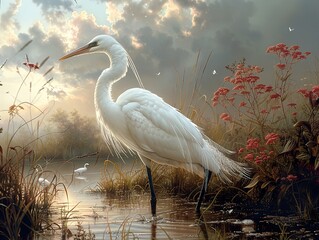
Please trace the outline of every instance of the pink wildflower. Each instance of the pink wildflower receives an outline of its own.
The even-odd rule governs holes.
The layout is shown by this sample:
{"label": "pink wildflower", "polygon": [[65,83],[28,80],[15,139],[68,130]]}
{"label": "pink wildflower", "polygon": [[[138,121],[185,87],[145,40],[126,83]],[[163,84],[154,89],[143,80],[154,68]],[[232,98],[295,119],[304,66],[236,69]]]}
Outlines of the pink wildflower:
{"label": "pink wildflower", "polygon": [[275,142],[279,139],[279,135],[276,133],[270,133],[265,136],[266,144],[266,145],[275,144]]}
{"label": "pink wildflower", "polygon": [[247,95],[251,93],[248,91],[241,91],[240,93],[243,95]]}
{"label": "pink wildflower", "polygon": [[231,81],[231,77],[229,76],[228,76],[224,78],[224,81],[229,82]]}
{"label": "pink wildflower", "polygon": [[251,153],[247,154],[244,158],[246,160],[253,161],[254,159],[254,155]]}
{"label": "pink wildflower", "polygon": [[276,99],[281,97],[281,95],[277,93],[273,93],[275,94],[271,94],[270,97],[272,99]]}
{"label": "pink wildflower", "polygon": [[319,85],[316,85],[312,87],[312,92],[318,94],[319,94]]}
{"label": "pink wildflower", "polygon": [[290,50],[294,50],[295,51],[300,49],[300,46],[296,45],[294,45],[290,47]]}
{"label": "pink wildflower", "polygon": [[308,98],[310,94],[310,91],[306,90],[308,89],[302,88],[297,91],[297,92],[301,94],[305,97]]}
{"label": "pink wildflower", "polygon": [[276,105],[272,107],[271,106],[271,110],[277,110],[281,108],[281,106],[280,105]]}
{"label": "pink wildflower", "polygon": [[257,149],[259,146],[259,142],[261,141],[257,138],[251,138],[247,140],[246,149]]}
{"label": "pink wildflower", "polygon": [[285,178],[289,181],[293,181],[298,179],[298,177],[294,175],[290,174]]}
{"label": "pink wildflower", "polygon": [[273,89],[273,87],[271,86],[266,86],[265,88],[265,92],[271,92]]}
{"label": "pink wildflower", "polygon": [[287,104],[287,106],[292,107],[294,107],[295,108],[297,104],[295,103],[291,103]]}
{"label": "pink wildflower", "polygon": [[238,153],[243,153],[245,149],[244,148],[240,148],[238,151]]}
{"label": "pink wildflower", "polygon": [[266,86],[263,84],[259,84],[255,86],[254,89],[255,90],[261,90],[265,89]]}
{"label": "pink wildflower", "polygon": [[245,102],[241,102],[239,105],[239,107],[243,107],[247,105],[247,103]]}
{"label": "pink wildflower", "polygon": [[280,70],[284,70],[286,66],[286,64],[280,63],[276,64],[276,65]]}
{"label": "pink wildflower", "polygon": [[235,90],[240,90],[245,89],[245,86],[243,85],[237,85],[232,89]]}
{"label": "pink wildflower", "polygon": [[231,116],[230,115],[226,113],[222,113],[220,116],[220,120],[221,119],[225,121],[231,121]]}

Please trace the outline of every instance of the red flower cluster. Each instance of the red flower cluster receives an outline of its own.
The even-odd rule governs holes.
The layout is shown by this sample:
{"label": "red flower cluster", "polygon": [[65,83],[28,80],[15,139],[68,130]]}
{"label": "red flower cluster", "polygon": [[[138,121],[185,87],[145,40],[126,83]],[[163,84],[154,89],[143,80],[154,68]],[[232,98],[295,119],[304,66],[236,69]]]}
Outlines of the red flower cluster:
{"label": "red flower cluster", "polygon": [[251,138],[247,140],[246,149],[257,149],[259,146],[260,139],[256,138]]}
{"label": "red flower cluster", "polygon": [[221,87],[216,90],[212,99],[213,103],[213,106],[216,106],[218,102],[221,97],[222,96],[226,96],[229,91],[230,91],[229,89],[224,87]]}
{"label": "red flower cluster", "polygon": [[[272,150],[267,150],[266,147],[262,147],[260,144],[261,140],[258,138],[249,138],[247,141],[245,148],[241,148],[237,151],[240,155],[248,150],[250,151],[244,155],[244,159],[249,161],[253,161],[257,164],[259,164],[264,161],[270,159],[271,157],[274,153]],[[279,135],[276,133],[270,133],[265,136],[265,145],[268,145],[275,144],[279,138]]]}
{"label": "red flower cluster", "polygon": [[[229,104],[234,106],[235,102],[235,96],[241,96],[247,99],[254,91],[260,94],[272,91],[272,86],[268,86],[263,84],[256,84],[256,82],[260,80],[260,76],[256,76],[264,69],[258,66],[248,66],[242,63],[234,66],[232,70],[234,74],[232,77],[228,76],[224,78],[224,81],[230,83],[234,85],[231,91],[229,88],[223,87],[220,88],[215,91],[212,98],[212,105],[215,106],[219,103],[224,107]],[[240,102],[239,107],[244,107],[248,104],[245,102]]]}
{"label": "red flower cluster", "polygon": [[307,56],[311,54],[310,52],[306,52],[302,53],[300,50],[300,46],[296,45],[289,47],[286,44],[282,43],[281,43],[276,44],[276,45],[268,47],[266,51],[268,53],[272,53],[276,54],[280,57],[287,58],[287,57],[291,57],[292,59],[299,60],[305,59]]}
{"label": "red flower cluster", "polygon": [[241,63],[236,66],[234,73],[234,77],[230,77],[230,76],[224,78],[224,81],[229,82],[230,82],[236,85],[244,83],[254,83],[260,79],[256,74],[260,73],[264,70],[261,67],[257,66],[246,66],[246,65]]}
{"label": "red flower cluster", "polygon": [[319,85],[314,85],[316,86],[313,86],[311,90],[307,90],[306,88],[302,88],[297,91],[299,93],[305,97],[305,98],[309,98],[310,97],[314,100],[318,99],[319,97]]}
{"label": "red flower cluster", "polygon": [[266,144],[266,145],[275,144],[279,138],[279,135],[275,133],[270,133],[265,136]]}
{"label": "red flower cluster", "polygon": [[279,57],[280,61],[276,66],[279,70],[285,70],[289,64],[293,64],[300,60],[306,59],[306,57],[312,53],[308,52],[302,52],[300,51],[300,47],[297,45],[293,45],[289,47],[285,44],[283,43],[279,43],[275,45],[268,47],[266,51],[267,53],[271,53],[275,54]]}

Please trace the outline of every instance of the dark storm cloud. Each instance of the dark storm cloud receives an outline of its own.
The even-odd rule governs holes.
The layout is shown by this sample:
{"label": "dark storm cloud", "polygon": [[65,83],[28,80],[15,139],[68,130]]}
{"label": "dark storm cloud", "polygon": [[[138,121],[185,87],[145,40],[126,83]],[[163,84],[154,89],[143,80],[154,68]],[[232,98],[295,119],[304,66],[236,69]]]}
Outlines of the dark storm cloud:
{"label": "dark storm cloud", "polygon": [[[122,18],[112,23],[112,29],[96,23],[93,16],[82,16],[80,12],[75,14],[70,21],[78,29],[73,36],[77,46],[81,46],[87,42],[96,35],[117,33],[115,36],[126,49],[134,60],[140,73],[145,81],[153,81],[154,75],[159,72],[167,72],[167,78],[174,79],[176,71],[181,72],[193,66],[197,53],[201,52],[202,63],[206,60],[209,53],[213,51],[213,56],[208,64],[209,68],[205,76],[210,82],[211,72],[215,67],[219,74],[226,74],[224,66],[246,57],[249,62],[262,65],[274,60],[265,54],[265,50],[268,45],[283,42],[300,44],[304,49],[314,51],[313,39],[318,39],[318,35],[314,30],[319,18],[315,11],[319,6],[319,2],[313,0],[305,1],[295,0],[278,2],[274,0],[264,1],[259,0],[255,1],[238,0],[194,1],[190,0],[186,1],[150,1],[142,0],[140,1],[112,1],[112,5],[120,3],[123,9]],[[108,65],[108,59],[102,55],[95,55],[76,58],[59,65],[62,70],[74,78],[74,84],[89,80],[96,79],[100,71]],[[38,27],[34,27],[29,30],[30,39],[36,40],[31,44],[44,48],[58,59],[57,53],[64,53],[64,47],[57,36],[52,35],[44,41],[38,39],[45,39],[45,31]],[[69,11],[73,8],[74,1],[58,1],[54,3],[47,1],[42,2],[35,0],[36,3],[48,9],[61,9]],[[178,12],[167,14],[167,6],[173,3],[178,7]],[[131,39],[133,35],[142,47],[138,48],[134,47]],[[289,33],[288,26],[294,27],[296,31]],[[189,36],[184,35],[185,30],[189,32]],[[39,54],[36,49],[31,48],[33,52]],[[57,47],[49,46],[50,43]],[[312,49],[307,48],[312,44]],[[154,84],[166,84],[164,82]]]}
{"label": "dark storm cloud", "polygon": [[[317,30],[319,19],[318,8],[319,10],[319,1],[313,0],[304,1],[298,0],[282,1],[280,2],[273,0],[267,1],[256,1],[256,11],[253,20],[256,21],[256,27],[260,29],[263,33],[263,43],[272,44],[279,42],[284,42],[288,44],[300,44],[302,48],[306,48],[312,51],[318,51],[317,43],[319,40],[319,33]],[[290,32],[289,27],[293,28],[295,30]]]}
{"label": "dark storm cloud", "polygon": [[43,12],[47,12],[51,10],[63,10],[72,11],[74,7],[75,2],[72,0],[33,0],[34,3],[40,6],[41,6]]}
{"label": "dark storm cloud", "polygon": [[155,62],[158,62],[159,67],[163,69],[169,68],[173,65],[176,67],[181,67],[181,59],[184,59],[188,57],[187,51],[180,48],[174,46],[174,38],[162,32],[153,31],[150,27],[145,27],[137,31],[137,36],[143,46],[143,53],[146,57],[148,59],[152,58]]}
{"label": "dark storm cloud", "polygon": [[[223,83],[222,79],[228,74],[224,66],[247,57],[248,63],[260,65],[272,73],[273,66],[276,62],[276,58],[265,53],[267,46],[282,42],[300,45],[304,51],[312,51],[313,55],[317,55],[318,49],[319,34],[317,30],[319,1],[313,0],[284,0],[280,1],[274,0],[213,0],[209,1],[177,0],[152,1],[146,0],[135,1],[119,0],[110,2],[100,0],[106,3],[107,9],[105,20],[105,25],[99,25],[94,16],[81,12],[73,12],[67,24],[74,27],[73,42],[74,48],[80,47],[99,34],[111,34],[123,45],[133,59],[146,87],[162,96],[167,95],[167,86],[175,85],[177,76],[184,72],[188,73],[192,71],[198,53],[200,52],[199,66],[204,66],[208,56],[212,51],[212,55],[207,64],[207,68],[200,83],[205,94],[209,94]],[[30,39],[34,40],[27,49],[30,54],[30,58],[40,62],[47,54],[51,56],[47,64],[56,64],[57,59],[65,53],[66,45],[61,39],[58,33],[48,33],[37,24],[30,28],[28,34],[19,34],[19,43],[16,47],[4,46],[0,47],[0,56],[11,53]],[[101,71],[109,65],[107,57],[100,54],[84,56],[65,61],[58,66],[65,73],[61,81],[76,86],[87,84],[97,79]],[[77,5],[72,1],[45,1],[33,0],[43,9],[44,15],[50,11],[54,13],[51,17],[50,23],[54,24],[54,20],[61,14],[71,11]],[[119,92],[136,82],[130,80],[118,83]],[[56,24],[57,26],[66,20],[63,16]],[[128,72],[128,79],[133,78],[132,73]],[[112,19],[107,18],[111,13],[115,14]],[[289,32],[288,27],[293,27],[295,31]],[[191,76],[189,81],[193,81],[196,76]],[[121,15],[116,16],[117,11],[122,11]],[[213,70],[217,70],[217,74],[212,75]],[[131,39],[137,40],[138,46]],[[115,11],[112,7],[119,6]]]}
{"label": "dark storm cloud", "polygon": [[[140,73],[147,81],[151,81],[158,88],[165,88],[163,85],[172,83],[172,79],[176,79],[177,72],[181,73],[185,70],[194,66],[198,52],[201,52],[200,64],[206,61],[209,53],[213,50],[213,56],[208,64],[208,70],[204,77],[203,84],[207,84],[211,79],[211,73],[215,67],[221,75],[224,70],[224,66],[251,54],[251,49],[257,47],[262,37],[262,33],[258,29],[254,29],[249,21],[254,16],[255,6],[253,2],[241,0],[235,1],[230,0],[202,2],[200,1],[171,1],[178,6],[177,12],[167,14],[167,6],[168,1],[150,1],[141,1],[137,2],[128,2],[123,9],[122,19],[114,24],[113,27],[118,33],[120,42],[129,49]],[[132,48],[128,40],[130,35],[134,35],[143,47],[139,49]],[[158,82],[154,82],[154,75],[158,72],[166,73],[165,78]],[[184,31],[188,31],[190,35],[185,37]],[[146,5],[148,8],[142,7]]]}

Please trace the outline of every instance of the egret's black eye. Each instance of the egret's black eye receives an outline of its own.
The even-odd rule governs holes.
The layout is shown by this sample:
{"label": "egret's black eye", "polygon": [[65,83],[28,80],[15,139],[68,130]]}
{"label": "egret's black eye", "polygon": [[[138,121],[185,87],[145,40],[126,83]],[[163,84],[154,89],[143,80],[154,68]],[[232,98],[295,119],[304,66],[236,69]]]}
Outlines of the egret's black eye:
{"label": "egret's black eye", "polygon": [[95,41],[90,43],[89,43],[88,47],[90,48],[98,46],[98,45],[97,41]]}

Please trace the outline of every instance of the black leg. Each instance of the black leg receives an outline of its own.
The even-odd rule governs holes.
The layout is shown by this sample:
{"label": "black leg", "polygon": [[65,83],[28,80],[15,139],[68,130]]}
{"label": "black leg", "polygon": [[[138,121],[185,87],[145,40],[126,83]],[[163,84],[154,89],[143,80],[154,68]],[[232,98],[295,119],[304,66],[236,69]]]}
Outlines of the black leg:
{"label": "black leg", "polygon": [[199,214],[200,214],[200,208],[202,203],[204,199],[205,194],[207,190],[208,184],[212,174],[213,173],[209,170],[205,169],[205,175],[202,187],[201,189],[200,194],[196,207],[196,213]]}
{"label": "black leg", "polygon": [[146,166],[147,172],[149,183],[151,194],[151,201],[150,199],[151,204],[151,208],[152,216],[155,217],[156,217],[156,195],[154,189],[152,177],[151,170],[148,166],[147,168]]}

